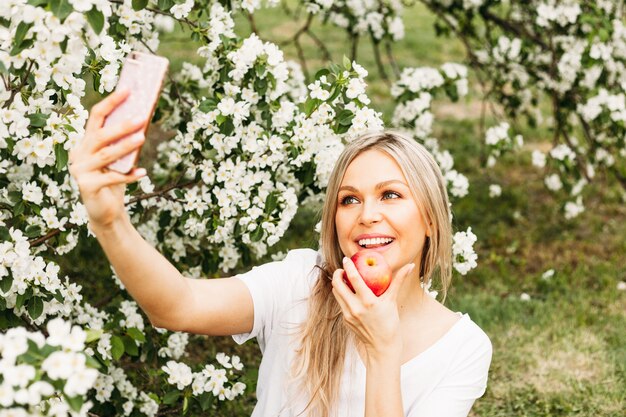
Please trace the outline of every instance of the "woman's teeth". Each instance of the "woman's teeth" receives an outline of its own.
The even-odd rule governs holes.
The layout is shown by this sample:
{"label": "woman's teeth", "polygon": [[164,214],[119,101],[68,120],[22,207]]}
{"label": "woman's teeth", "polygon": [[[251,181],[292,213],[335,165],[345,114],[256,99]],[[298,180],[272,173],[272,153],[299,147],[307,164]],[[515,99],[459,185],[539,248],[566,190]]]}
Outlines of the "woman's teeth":
{"label": "woman's teeth", "polygon": [[358,244],[362,247],[367,248],[374,247],[383,246],[393,241],[395,239],[389,238],[373,238],[371,239],[362,239],[358,241]]}

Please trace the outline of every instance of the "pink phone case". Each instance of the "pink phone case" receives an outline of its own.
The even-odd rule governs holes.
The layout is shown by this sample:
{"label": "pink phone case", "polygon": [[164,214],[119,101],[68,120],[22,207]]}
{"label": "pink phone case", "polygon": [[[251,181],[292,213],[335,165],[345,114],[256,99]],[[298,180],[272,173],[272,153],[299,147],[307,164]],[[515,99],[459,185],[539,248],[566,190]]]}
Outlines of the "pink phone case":
{"label": "pink phone case", "polygon": [[[150,54],[132,51],[127,57],[123,66],[116,89],[116,91],[124,88],[129,89],[130,93],[126,100],[117,107],[105,120],[104,126],[122,123],[127,120],[147,120],[143,132],[140,130],[119,140],[129,139],[136,135],[145,135],[158,100],[168,66],[168,62],[166,58]],[[140,148],[109,164],[108,168],[125,174],[131,171],[138,161]]]}

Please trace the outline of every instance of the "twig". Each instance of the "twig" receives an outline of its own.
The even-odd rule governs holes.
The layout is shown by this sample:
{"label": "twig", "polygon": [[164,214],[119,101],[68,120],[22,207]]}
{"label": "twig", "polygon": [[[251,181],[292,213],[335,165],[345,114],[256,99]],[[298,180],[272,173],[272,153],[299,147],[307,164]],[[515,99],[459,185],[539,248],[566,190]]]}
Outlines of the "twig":
{"label": "twig", "polygon": [[388,59],[391,65],[393,71],[396,78],[399,78],[401,73],[398,65],[393,54],[392,46],[390,41],[387,39],[385,42],[385,46]]}
{"label": "twig", "polygon": [[524,26],[517,26],[513,24],[509,21],[503,19],[498,16],[493,14],[486,8],[480,8],[479,12],[483,17],[486,21],[491,21],[501,28],[507,31],[514,33],[518,37],[526,37],[531,39],[541,46],[545,49],[548,49],[548,46],[541,38],[527,30]]}
{"label": "twig", "polygon": [[113,292],[109,292],[107,296],[103,298],[94,304],[92,305],[95,307],[100,309],[102,307],[108,304],[111,300],[117,296],[120,292],[119,290]]}
{"label": "twig", "polygon": [[169,186],[161,190],[151,193],[144,194],[134,198],[129,201],[127,205],[131,205],[137,202],[155,197],[160,197],[167,198],[166,193],[174,189],[180,188],[180,189],[184,188],[188,188],[198,183],[194,181],[191,181],[180,185],[176,184]]}
{"label": "twig", "polygon": [[306,32],[309,37],[315,42],[320,49],[321,52],[327,62],[331,62],[332,61],[332,57],[328,49],[324,43],[308,28],[307,28]]}
{"label": "twig", "polygon": [[19,86],[13,89],[11,89],[11,94],[9,98],[6,102],[4,106],[5,109],[8,109],[12,103],[15,97],[21,90],[25,85],[34,64],[34,61],[31,60],[27,69],[20,82]]}
{"label": "twig", "polygon": [[350,34],[351,42],[351,61],[355,61],[357,60],[357,56],[358,42],[359,36],[356,34]]}
{"label": "twig", "polygon": [[259,35],[258,29],[255,22],[254,17],[252,13],[247,12],[246,15],[247,18],[249,22],[252,33]]}
{"label": "twig", "polygon": [[384,82],[389,86],[390,85],[390,81],[388,76],[387,75],[380,55],[379,42],[375,40],[373,36],[371,37],[375,60],[381,77]]}
{"label": "twig", "polygon": [[[146,200],[155,197],[159,197],[168,198],[165,194],[173,189],[178,188],[187,188],[192,185],[195,185],[195,182],[190,182],[183,184],[179,185],[177,184],[169,186],[161,190],[152,193],[144,194],[130,200],[125,206],[131,205],[139,201]],[[29,241],[30,247],[33,247],[41,244],[58,235],[62,232],[60,229],[53,229],[45,235],[33,240]],[[78,226],[70,224],[66,226],[66,230],[75,228]]]}

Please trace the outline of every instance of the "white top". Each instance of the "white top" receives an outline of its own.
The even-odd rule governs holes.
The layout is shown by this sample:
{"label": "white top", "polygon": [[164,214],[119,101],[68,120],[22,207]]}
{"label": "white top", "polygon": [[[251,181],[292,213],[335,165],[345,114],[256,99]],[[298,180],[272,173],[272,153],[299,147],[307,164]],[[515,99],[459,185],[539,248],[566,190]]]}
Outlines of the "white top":
{"label": "white top", "polygon": [[[259,369],[257,389],[257,402],[252,417],[294,417],[302,411],[308,399],[294,391],[294,384],[289,382],[288,373],[298,342],[294,336],[297,325],[307,318],[307,299],[320,271],[315,266],[319,261],[318,253],[310,249],[291,250],[283,261],[269,263],[253,268],[250,272],[236,276],[246,284],[252,296],[254,305],[254,323],[251,333],[233,335],[233,339],[240,344],[256,336],[263,356]],[[492,345],[487,335],[466,314],[456,313],[462,316],[446,334],[426,350],[401,366],[401,387],[405,415],[411,417],[467,417],[473,402],[484,394],[492,355]],[[360,417],[364,416],[365,398],[366,369],[355,348],[348,348],[346,355],[338,407],[338,417]]]}

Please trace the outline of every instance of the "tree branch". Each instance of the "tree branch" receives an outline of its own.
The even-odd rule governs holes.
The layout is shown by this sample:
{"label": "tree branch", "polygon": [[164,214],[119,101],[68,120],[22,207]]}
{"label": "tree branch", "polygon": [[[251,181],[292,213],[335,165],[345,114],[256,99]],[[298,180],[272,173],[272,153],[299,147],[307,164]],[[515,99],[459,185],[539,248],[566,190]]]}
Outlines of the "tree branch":
{"label": "tree branch", "polygon": [[375,40],[373,36],[371,38],[374,54],[375,59],[381,79],[390,87],[390,82],[389,78],[386,73],[381,57],[380,53],[379,42]]}
{"label": "tree branch", "polygon": [[[149,199],[155,197],[169,198],[165,194],[174,189],[179,188],[187,188],[191,186],[196,184],[196,182],[188,182],[180,185],[177,184],[169,186],[161,190],[152,193],[144,194],[130,200],[126,205],[127,206],[134,204],[140,201]],[[29,242],[31,248],[39,245],[60,234],[63,230],[57,229],[53,229],[45,235],[30,241]],[[74,229],[78,226],[69,224],[65,230]]]}
{"label": "tree branch", "polygon": [[15,98],[15,97],[22,89],[25,86],[26,82],[34,64],[34,61],[31,60],[27,69],[25,73],[20,81],[20,85],[15,88],[11,89],[11,94],[7,101],[6,100],[4,107],[2,108],[8,109],[12,103]]}
{"label": "tree branch", "polygon": [[393,54],[393,52],[391,42],[388,38],[385,42],[386,53],[389,61],[391,65],[393,71],[396,78],[399,78],[401,73],[398,65]]}

